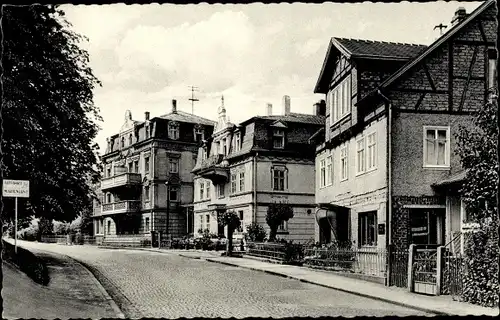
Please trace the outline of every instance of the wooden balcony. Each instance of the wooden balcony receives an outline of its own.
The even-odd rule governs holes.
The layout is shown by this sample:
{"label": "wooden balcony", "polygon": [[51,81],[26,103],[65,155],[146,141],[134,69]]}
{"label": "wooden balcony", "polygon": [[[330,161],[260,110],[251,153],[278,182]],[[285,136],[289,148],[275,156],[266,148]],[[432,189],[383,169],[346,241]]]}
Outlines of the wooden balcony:
{"label": "wooden balcony", "polygon": [[112,177],[102,179],[101,184],[101,190],[107,190],[118,187],[136,185],[140,185],[141,183],[141,174],[139,173],[123,173],[121,174],[112,176]]}
{"label": "wooden balcony", "polygon": [[111,215],[125,213],[129,213],[138,212],[141,208],[141,201],[139,200],[126,200],[124,201],[120,201],[112,203],[103,204],[101,210],[101,215]]}
{"label": "wooden balcony", "polygon": [[213,155],[202,161],[200,168],[197,173],[199,175],[204,178],[211,180],[215,184],[224,183],[228,181],[229,177],[229,168],[221,165],[224,156],[221,154]]}

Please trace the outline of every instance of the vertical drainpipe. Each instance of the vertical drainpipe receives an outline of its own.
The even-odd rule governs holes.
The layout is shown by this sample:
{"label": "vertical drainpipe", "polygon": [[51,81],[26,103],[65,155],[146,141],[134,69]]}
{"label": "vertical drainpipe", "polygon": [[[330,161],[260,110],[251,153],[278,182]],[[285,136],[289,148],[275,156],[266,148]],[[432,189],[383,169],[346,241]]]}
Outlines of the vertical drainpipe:
{"label": "vertical drainpipe", "polygon": [[386,151],[387,175],[386,179],[387,183],[387,202],[386,219],[387,223],[386,238],[386,248],[392,244],[392,235],[391,231],[392,221],[391,222],[392,216],[392,167],[391,163],[392,151],[392,105],[390,100],[379,90],[377,92],[380,97],[385,101],[387,112],[387,149]]}
{"label": "vertical drainpipe", "polygon": [[155,147],[153,142],[152,146],[150,158],[150,162],[152,167],[150,170],[151,174],[150,181],[152,181],[151,186],[151,203],[150,201],[151,207],[151,216],[152,226],[154,226],[155,217],[154,217],[155,197],[155,180],[154,182],[155,176],[155,160],[156,162],[155,155]]}
{"label": "vertical drainpipe", "polygon": [[254,205],[253,212],[253,222],[257,223],[257,176],[257,161],[258,153],[256,153],[253,158],[253,207]]}

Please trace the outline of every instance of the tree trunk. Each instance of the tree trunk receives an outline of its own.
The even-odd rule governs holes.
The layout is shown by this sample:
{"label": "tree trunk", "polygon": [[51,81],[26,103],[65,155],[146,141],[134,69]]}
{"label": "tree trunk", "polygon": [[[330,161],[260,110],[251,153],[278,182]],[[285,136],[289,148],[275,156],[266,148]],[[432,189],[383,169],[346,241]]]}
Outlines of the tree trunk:
{"label": "tree trunk", "polygon": [[232,230],[228,228],[228,241],[227,256],[231,256],[232,255],[233,247],[233,230]]}
{"label": "tree trunk", "polygon": [[271,242],[275,242],[276,239],[277,227],[272,227],[274,228],[270,228],[269,240],[267,241]]}

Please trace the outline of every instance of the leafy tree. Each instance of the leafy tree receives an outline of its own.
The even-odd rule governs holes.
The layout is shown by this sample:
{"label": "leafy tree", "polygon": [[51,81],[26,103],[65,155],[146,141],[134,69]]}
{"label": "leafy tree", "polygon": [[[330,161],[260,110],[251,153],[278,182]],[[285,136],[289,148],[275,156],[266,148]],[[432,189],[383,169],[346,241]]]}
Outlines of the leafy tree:
{"label": "leafy tree", "polygon": [[[63,11],[52,5],[32,5],[28,6],[6,6],[2,7],[3,78],[3,106],[2,151],[3,157],[1,167],[4,178],[30,180],[30,196],[29,200],[19,199],[18,207],[19,219],[33,215],[51,220],[71,221],[85,208],[90,208],[92,204],[91,182],[96,182],[99,177],[100,167],[97,156],[98,145],[92,143],[99,129],[94,120],[101,120],[97,108],[93,103],[93,89],[100,84],[88,66],[89,54],[78,46],[84,38],[71,31],[71,26],[65,19]],[[2,200],[6,217],[12,219],[14,212],[14,202],[11,197]]]}
{"label": "leafy tree", "polygon": [[498,133],[498,105],[495,98],[492,103],[489,103],[477,113],[472,127],[461,127],[457,136],[458,144],[457,152],[461,158],[462,166],[467,170],[466,177],[462,190],[462,196],[466,206],[467,214],[472,222],[480,223],[478,232],[470,234],[466,242],[465,253],[464,285],[463,300],[489,307],[498,306],[499,300],[499,285],[498,276],[499,270],[498,257],[499,253],[498,240],[498,228],[499,224],[498,215],[498,157],[497,153]]}
{"label": "leafy tree", "polygon": [[55,221],[54,219],[53,224],[53,233],[57,235],[64,235],[68,233],[70,226],[70,224],[65,222]]}
{"label": "leafy tree", "polygon": [[294,215],[292,206],[290,204],[283,202],[277,203],[271,203],[268,207],[266,218],[266,222],[270,228],[269,241],[273,243],[276,239],[277,230],[279,226],[283,221],[287,221],[292,218]]}
{"label": "leafy tree", "polygon": [[265,239],[267,235],[265,230],[262,226],[255,222],[254,222],[246,227],[247,231],[247,236],[250,241],[255,242],[263,242]]}
{"label": "leafy tree", "polygon": [[228,237],[227,236],[228,241],[227,256],[231,256],[232,255],[233,245],[233,234],[235,230],[241,226],[241,222],[239,217],[234,210],[226,210],[218,215],[218,224],[221,226],[226,226],[228,227],[227,231]]}

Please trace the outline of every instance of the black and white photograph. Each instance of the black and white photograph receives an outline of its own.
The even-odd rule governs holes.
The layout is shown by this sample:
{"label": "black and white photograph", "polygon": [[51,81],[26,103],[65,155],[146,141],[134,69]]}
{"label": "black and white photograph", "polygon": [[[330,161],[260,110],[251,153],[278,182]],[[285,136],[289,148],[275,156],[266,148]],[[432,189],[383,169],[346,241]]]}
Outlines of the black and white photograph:
{"label": "black and white photograph", "polygon": [[2,319],[257,318],[499,316],[499,276],[498,45],[498,1],[480,1],[272,3],[60,3],[12,3],[1,5],[1,126]]}

